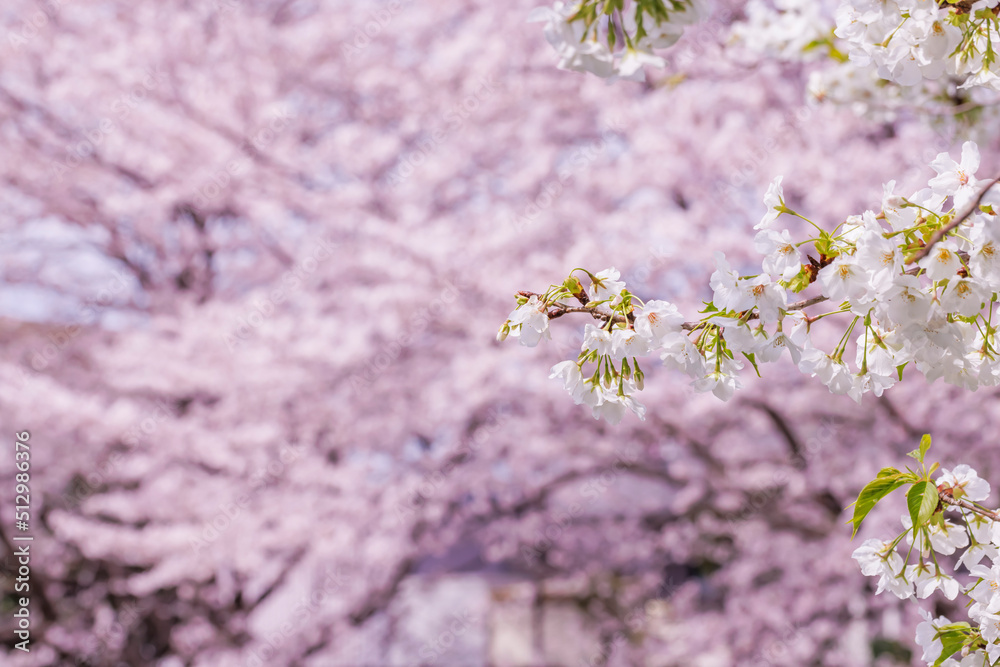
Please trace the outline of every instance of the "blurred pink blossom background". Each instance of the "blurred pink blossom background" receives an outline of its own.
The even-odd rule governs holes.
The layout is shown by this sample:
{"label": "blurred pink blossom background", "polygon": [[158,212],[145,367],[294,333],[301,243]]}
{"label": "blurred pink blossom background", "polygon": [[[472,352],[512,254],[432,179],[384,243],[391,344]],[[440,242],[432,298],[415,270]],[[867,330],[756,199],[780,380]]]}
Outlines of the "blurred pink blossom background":
{"label": "blurred pink blossom background", "polygon": [[[806,103],[803,66],[734,58],[720,46],[739,3],[718,3],[714,17],[688,32],[647,84],[606,82],[558,70],[539,27],[524,21],[535,3],[444,0],[425,2],[10,0],[3,5],[0,51],[0,415],[6,443],[0,469],[2,555],[13,553],[14,432],[31,431],[31,652],[14,650],[15,561],[0,561],[3,665],[320,666],[543,666],[914,665],[914,610],[879,596],[853,562],[846,507],[881,466],[896,465],[927,431],[943,464],[974,460],[983,477],[1000,483],[997,395],[911,381],[859,406],[786,367],[771,369],[728,404],[690,391],[685,377],[648,368],[645,422],[598,423],[547,377],[549,366],[577,354],[583,322],[555,321],[552,342],[531,350],[494,340],[518,289],[542,290],[576,267],[619,269],[635,293],[696,308],[707,297],[714,250],[750,267],[752,231],[768,181],[782,173],[788,202],[826,226],[880,202],[883,181],[917,189],[932,175],[926,162],[962,140],[919,120],[869,121],[842,107]],[[996,136],[980,138],[985,173],[997,171]],[[886,511],[874,514],[860,538],[898,520]]]}

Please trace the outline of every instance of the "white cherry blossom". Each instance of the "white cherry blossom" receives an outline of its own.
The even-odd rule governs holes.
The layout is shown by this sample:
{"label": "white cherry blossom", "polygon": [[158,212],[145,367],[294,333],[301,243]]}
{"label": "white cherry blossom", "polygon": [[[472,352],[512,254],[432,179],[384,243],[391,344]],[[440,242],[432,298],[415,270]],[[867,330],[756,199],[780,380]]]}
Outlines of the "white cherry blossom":
{"label": "white cherry blossom", "polygon": [[765,273],[780,276],[782,280],[789,280],[799,273],[801,266],[801,254],[792,241],[789,231],[785,229],[779,233],[771,229],[763,229],[755,236],[755,249],[764,256],[762,267]]}
{"label": "white cherry blossom", "polygon": [[965,463],[950,470],[946,468],[941,468],[941,475],[937,478],[936,483],[939,487],[950,488],[954,497],[958,499],[964,499],[974,502],[980,502],[986,500],[990,493],[990,486],[988,482],[980,478],[975,470]]}
{"label": "white cherry blossom", "polygon": [[647,302],[636,317],[634,325],[636,332],[650,341],[651,346],[658,346],[666,336],[680,332],[681,326],[684,322],[684,317],[675,305],[669,302],[660,300],[652,300]]}
{"label": "white cherry blossom", "polygon": [[849,301],[853,305],[863,303],[867,300],[871,287],[867,270],[856,262],[853,258],[841,255],[834,262],[820,270],[818,280],[823,290],[823,295],[835,302]]}
{"label": "white cherry blossom", "polygon": [[759,223],[753,228],[758,230],[769,229],[773,223],[782,213],[777,209],[784,205],[783,198],[782,177],[778,176],[772,181],[767,190],[763,202],[767,206],[767,210]]}
{"label": "white cherry blossom", "polygon": [[919,262],[920,268],[925,269],[927,275],[932,281],[945,280],[954,277],[962,266],[962,262],[955,244],[950,241],[942,241],[937,244],[928,255]]}
{"label": "white cherry blossom", "polygon": [[530,347],[534,347],[543,339],[550,339],[551,335],[549,331],[549,321],[545,311],[544,304],[536,295],[532,295],[528,300],[513,311],[508,317],[508,322],[511,328],[511,335],[518,337],[521,344]]}
{"label": "white cherry blossom", "polygon": [[620,272],[612,266],[611,268],[601,271],[594,275],[594,280],[588,290],[588,295],[592,301],[602,301],[619,298],[621,291],[625,288],[626,282],[619,280]]}
{"label": "white cherry blossom", "polygon": [[936,194],[954,197],[957,206],[961,207],[970,201],[979,190],[979,181],[974,177],[980,165],[980,155],[977,145],[970,141],[963,144],[960,162],[956,162],[946,153],[942,153],[931,163],[931,167],[939,174],[930,180],[929,185]]}

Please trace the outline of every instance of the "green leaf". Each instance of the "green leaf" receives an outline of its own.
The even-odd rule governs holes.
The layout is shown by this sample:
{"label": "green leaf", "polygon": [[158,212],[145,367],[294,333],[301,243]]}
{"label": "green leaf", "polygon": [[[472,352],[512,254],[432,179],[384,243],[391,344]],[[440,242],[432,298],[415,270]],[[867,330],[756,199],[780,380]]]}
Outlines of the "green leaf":
{"label": "green leaf", "polygon": [[810,280],[810,275],[805,269],[803,264],[799,272],[794,277],[787,281],[781,281],[787,288],[796,293],[800,292],[807,288],[811,283]]}
{"label": "green leaf", "polygon": [[[943,649],[939,657],[934,664],[935,667],[939,667],[947,659],[962,649],[968,639],[967,633],[959,629],[950,629],[946,630],[942,628],[937,637],[942,641]],[[950,628],[953,626],[944,626]]]}
{"label": "green leaf", "polygon": [[890,493],[904,484],[909,480],[901,473],[897,476],[881,475],[891,469],[887,468],[880,472],[880,476],[868,484],[863,488],[854,504],[855,508],[853,518],[848,522],[853,524],[852,540],[856,534],[862,522],[879,501]]}
{"label": "green leaf", "polygon": [[938,628],[939,632],[966,631],[971,630],[971,625],[967,622],[957,622],[941,626]]}
{"label": "green leaf", "polygon": [[753,353],[749,353],[743,352],[743,355],[749,360],[753,367],[759,379],[761,375]]}
{"label": "green leaf", "polygon": [[814,245],[819,254],[825,257],[830,257],[830,253],[832,252],[832,240],[828,232],[823,231],[815,242]]}
{"label": "green leaf", "polygon": [[896,368],[899,382],[900,381],[901,383],[903,379],[903,373],[904,369],[908,362],[905,363],[900,365]]}
{"label": "green leaf", "polygon": [[939,501],[937,489],[933,482],[921,481],[913,485],[907,494],[907,504],[914,528],[921,526],[930,519],[937,507]]}
{"label": "green leaf", "polygon": [[931,445],[931,437],[929,434],[925,434],[921,439],[919,449],[912,451],[906,455],[909,456],[922,464],[924,463],[924,458]]}
{"label": "green leaf", "polygon": [[564,281],[563,286],[570,293],[575,295],[585,293],[581,282],[575,276],[570,276]]}
{"label": "green leaf", "polygon": [[930,434],[924,434],[921,439],[919,448],[920,456],[920,462],[923,463],[924,456],[931,446],[931,438]]}
{"label": "green leaf", "polygon": [[827,43],[825,39],[821,39],[817,40],[814,40],[802,47],[802,52],[806,53],[825,45]]}

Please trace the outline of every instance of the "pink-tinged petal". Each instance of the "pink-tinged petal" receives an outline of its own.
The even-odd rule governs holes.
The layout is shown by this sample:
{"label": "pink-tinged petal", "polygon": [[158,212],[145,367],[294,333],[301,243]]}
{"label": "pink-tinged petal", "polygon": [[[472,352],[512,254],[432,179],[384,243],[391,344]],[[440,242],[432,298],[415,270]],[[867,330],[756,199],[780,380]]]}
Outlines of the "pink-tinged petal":
{"label": "pink-tinged petal", "polygon": [[957,171],[948,171],[941,174],[929,180],[928,184],[935,193],[942,194],[953,195],[958,189],[964,185]]}
{"label": "pink-tinged petal", "polygon": [[970,179],[978,169],[980,165],[980,154],[977,144],[971,141],[967,141],[963,145],[962,149],[961,166]]}
{"label": "pink-tinged petal", "polygon": [[947,153],[940,153],[929,165],[940,175],[950,172],[956,172],[961,166],[953,160]]}

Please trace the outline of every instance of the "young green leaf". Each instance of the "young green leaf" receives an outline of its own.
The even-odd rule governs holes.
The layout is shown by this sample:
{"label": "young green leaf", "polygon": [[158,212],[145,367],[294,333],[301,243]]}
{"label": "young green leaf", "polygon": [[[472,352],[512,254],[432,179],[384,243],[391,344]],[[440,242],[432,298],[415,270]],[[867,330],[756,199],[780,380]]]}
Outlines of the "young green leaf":
{"label": "young green leaf", "polygon": [[811,284],[810,273],[803,268],[797,275],[787,281],[781,281],[787,288],[796,293],[804,290]]}
{"label": "young green leaf", "polygon": [[882,476],[882,474],[892,469],[883,469],[877,478],[863,488],[855,502],[854,516],[849,523],[853,524],[852,540],[856,534],[862,522],[880,500],[893,491],[909,481],[908,476],[901,473],[897,476],[889,474]]}
{"label": "young green leaf", "polygon": [[968,633],[960,629],[953,629],[953,626],[946,626],[938,632],[938,638],[941,642],[943,647],[939,658],[935,661],[934,666],[939,667],[951,656],[962,649],[966,642],[969,638]]}
{"label": "young green leaf", "polygon": [[907,494],[907,504],[912,521],[915,528],[924,524],[930,519],[937,507],[939,500],[936,486],[932,482],[920,481],[913,485]]}
{"label": "young green leaf", "polygon": [[928,434],[924,434],[921,439],[920,444],[918,449],[908,453],[907,456],[913,458],[923,464],[926,452],[928,451],[931,445],[931,436]]}

